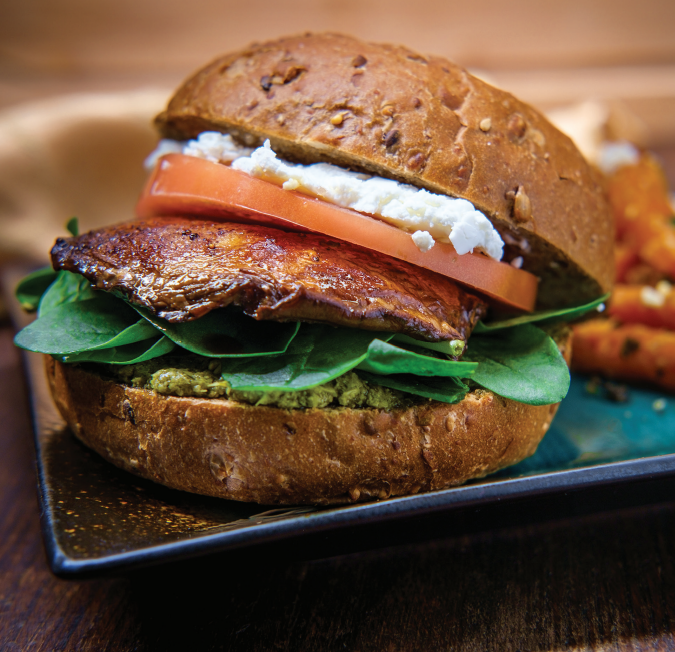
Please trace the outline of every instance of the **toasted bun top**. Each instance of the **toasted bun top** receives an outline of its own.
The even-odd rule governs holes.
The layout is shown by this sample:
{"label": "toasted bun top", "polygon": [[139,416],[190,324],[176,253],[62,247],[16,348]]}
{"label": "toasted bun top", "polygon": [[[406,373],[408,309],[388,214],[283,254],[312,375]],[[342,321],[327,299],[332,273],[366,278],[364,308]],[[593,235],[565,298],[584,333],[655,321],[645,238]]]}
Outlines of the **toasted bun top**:
{"label": "toasted bun top", "polygon": [[562,134],[535,110],[505,92],[486,84],[443,58],[422,56],[403,47],[371,44],[337,34],[307,34],[264,43],[218,58],[186,81],[155,121],[163,135],[184,140],[209,129],[227,132],[248,145],[261,144],[267,137],[281,157],[304,162],[325,161],[404,181],[436,192],[467,199],[488,216],[506,240],[505,261],[522,255],[525,268],[541,277],[540,306],[574,304],[609,291],[613,278],[613,226],[598,178],[568,137]]}

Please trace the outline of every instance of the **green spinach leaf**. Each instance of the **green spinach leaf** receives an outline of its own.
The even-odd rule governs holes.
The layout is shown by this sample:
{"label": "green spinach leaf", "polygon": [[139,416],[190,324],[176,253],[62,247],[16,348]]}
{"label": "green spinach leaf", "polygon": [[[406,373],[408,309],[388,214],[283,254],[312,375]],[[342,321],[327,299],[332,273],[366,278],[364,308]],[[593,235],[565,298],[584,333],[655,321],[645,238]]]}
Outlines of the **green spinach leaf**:
{"label": "green spinach leaf", "polygon": [[119,346],[148,338],[149,335],[156,335],[156,331],[148,328],[147,324],[138,319],[136,312],[115,298],[105,293],[100,293],[92,298],[68,303],[61,303],[41,312],[37,319],[17,334],[15,342],[19,347],[36,352],[60,355],[64,355],[114,346]]}
{"label": "green spinach leaf", "polygon": [[50,267],[44,267],[33,272],[22,279],[17,286],[15,290],[15,295],[24,310],[31,312],[37,310],[41,298],[48,288],[56,279],[58,273]]}
{"label": "green spinach leaf", "polygon": [[[151,339],[156,339],[160,335],[152,325],[143,319],[139,319],[136,323],[130,325],[116,335],[110,340],[100,345],[91,347],[86,350],[93,351],[100,349],[104,349],[116,347]],[[100,301],[98,305],[103,305]],[[130,318],[132,313],[128,313]]]}
{"label": "green spinach leaf", "polygon": [[368,348],[368,356],[359,364],[358,369],[381,375],[389,374],[410,373],[419,376],[466,377],[471,375],[477,367],[477,363],[452,361],[447,359],[439,359],[431,356],[419,354],[378,339],[373,339]]}
{"label": "green spinach leaf", "polygon": [[179,323],[171,323],[153,315],[143,308],[134,306],[138,313],[148,321],[152,326],[178,345],[191,352],[208,357],[220,358],[265,356],[284,353],[297,334],[300,327],[300,322],[290,322],[258,321],[246,315],[239,309],[232,307],[214,310],[194,321]]}
{"label": "green spinach leaf", "polygon": [[43,295],[39,303],[38,312],[38,317],[42,317],[46,313],[58,306],[65,304],[77,302],[81,302],[101,296],[109,296],[102,292],[96,292],[91,286],[88,280],[78,274],[61,270],[54,281]]}
{"label": "green spinach leaf", "polygon": [[[222,378],[230,383],[234,389],[266,391],[281,390],[287,391],[308,389],[332,380],[357,366],[367,355],[369,346],[375,336],[372,332],[350,329],[341,329],[323,325],[303,324],[285,354],[264,357],[241,359],[225,359],[222,363]],[[391,333],[384,336],[390,339]]]}
{"label": "green spinach leaf", "polygon": [[41,294],[38,319],[18,334],[15,341],[22,348],[58,356],[66,362],[94,361],[115,364],[131,364],[162,355],[179,346],[196,354],[222,359],[222,377],[236,389],[289,391],[307,389],[331,380],[356,367],[381,385],[448,402],[459,401],[467,390],[459,378],[471,377],[477,384],[508,398],[536,405],[558,402],[566,393],[569,382],[569,371],[554,342],[542,331],[526,322],[537,320],[545,322],[571,318],[596,307],[601,300],[577,308],[525,316],[486,325],[478,324],[463,361],[447,360],[424,354],[418,343],[398,338],[394,339],[413,351],[390,343],[394,335],[311,324],[257,322],[234,308],[216,310],[193,322],[171,324],[110,294],[93,290],[88,281],[78,274],[62,271],[56,275],[46,268],[23,280],[17,289],[18,300],[35,306]]}
{"label": "green spinach leaf", "polygon": [[[35,311],[38,307],[41,298],[47,290],[57,279],[59,272],[53,270],[51,266],[47,266],[31,273],[22,279],[15,290],[15,295],[24,310],[31,312]],[[78,217],[73,217],[66,223],[66,229],[74,236],[78,236]],[[63,274],[69,274],[67,271]]]}
{"label": "green spinach leaf", "polygon": [[85,362],[92,362],[123,365],[140,363],[169,353],[177,346],[170,340],[163,336],[153,338],[109,348],[100,348],[60,357],[61,361],[66,363]]}
{"label": "green spinach leaf", "polygon": [[478,366],[472,378],[475,383],[504,397],[534,405],[543,405],[560,402],[568,392],[570,379],[567,365],[554,341],[542,330],[529,324],[525,324],[489,334],[472,336],[470,346],[465,357],[469,361],[477,362]]}
{"label": "green spinach leaf", "polygon": [[75,216],[70,218],[66,224],[66,229],[71,235],[75,237],[79,235],[79,223],[78,218]]}
{"label": "green spinach leaf", "polygon": [[263,391],[285,391],[307,389],[329,381],[355,368],[376,374],[414,374],[420,377],[433,376],[454,377],[471,375],[477,364],[457,362],[422,355],[388,344],[393,334],[376,333],[354,329],[343,329],[311,324],[303,324],[285,354],[241,361],[229,360],[223,362],[222,377],[236,389],[245,389]]}
{"label": "green spinach leaf", "polygon": [[467,385],[457,378],[451,377],[435,377],[425,378],[411,374],[377,375],[358,370],[358,374],[364,379],[374,384],[447,403],[457,403],[463,399],[469,389]]}
{"label": "green spinach leaf", "polygon": [[442,353],[450,357],[460,357],[465,348],[465,343],[462,339],[437,342],[430,342],[418,340],[402,334],[396,334],[392,341],[409,347],[411,346],[434,351]]}
{"label": "green spinach leaf", "polygon": [[517,316],[506,319],[493,321],[487,323],[479,322],[473,332],[476,334],[486,333],[513,327],[529,323],[550,324],[565,321],[572,321],[597,308],[602,304],[609,300],[611,294],[607,294],[597,299],[584,305],[568,308],[536,312]]}

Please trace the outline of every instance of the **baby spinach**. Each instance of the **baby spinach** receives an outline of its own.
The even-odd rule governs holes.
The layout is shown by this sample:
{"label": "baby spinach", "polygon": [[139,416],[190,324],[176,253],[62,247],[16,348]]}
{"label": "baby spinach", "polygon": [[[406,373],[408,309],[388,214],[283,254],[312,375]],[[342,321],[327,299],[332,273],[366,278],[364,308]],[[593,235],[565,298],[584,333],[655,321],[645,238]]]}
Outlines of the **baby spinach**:
{"label": "baby spinach", "polygon": [[46,268],[28,276],[17,287],[17,297],[25,306],[39,306],[37,319],[15,337],[21,348],[53,355],[66,362],[103,362],[113,364],[131,364],[164,355],[178,346],[197,354],[221,359],[222,375],[235,389],[291,391],[312,388],[355,368],[380,385],[447,402],[459,401],[468,388],[459,378],[471,378],[476,384],[508,398],[537,405],[559,402],[569,386],[569,370],[552,339],[529,322],[539,321],[543,323],[574,318],[598,306],[606,297],[580,307],[537,313],[477,326],[462,361],[445,360],[437,351],[426,355],[419,343],[389,334],[304,323],[257,322],[233,307],[215,310],[195,321],[173,325],[111,294],[94,290],[84,277],[63,270],[57,274]]}
{"label": "baby spinach", "polygon": [[449,340],[438,342],[432,342],[417,340],[402,334],[396,334],[392,341],[403,345],[407,347],[413,347],[425,349],[442,353],[449,357],[454,358],[460,357],[465,348],[465,342],[462,340]]}
{"label": "baby spinach", "polygon": [[55,280],[58,273],[50,267],[46,267],[37,270],[26,276],[20,281],[15,290],[15,295],[23,309],[29,312],[36,311],[41,298],[48,288]]}
{"label": "baby spinach", "polygon": [[88,280],[81,275],[62,270],[58,272],[56,278],[40,299],[38,309],[38,317],[42,317],[43,315],[59,305],[86,301],[84,300],[94,299],[100,296],[104,296],[104,293],[96,292],[91,286]]}
{"label": "baby spinach", "polygon": [[530,324],[523,324],[516,327],[502,330],[486,335],[478,335],[470,339],[470,347],[465,357],[469,361],[477,362],[478,366],[472,377],[473,382],[506,398],[534,405],[544,405],[558,402],[564,398],[568,391],[570,379],[567,365],[554,341],[544,331]]}
{"label": "baby spinach", "polygon": [[379,333],[303,323],[298,334],[284,354],[257,360],[233,361],[229,360],[222,366],[222,377],[235,388],[263,391],[278,391],[307,389],[329,381],[355,368],[380,377],[391,374],[411,374],[420,377],[466,377],[471,375],[478,364],[452,361],[423,355],[392,345],[388,342],[394,335],[390,333]]}
{"label": "baby spinach", "polygon": [[235,389],[264,391],[277,390],[297,390],[308,389],[327,382],[351,370],[367,357],[369,344],[379,335],[389,340],[392,334],[376,334],[366,331],[311,324],[302,324],[300,330],[283,355],[241,359],[224,359],[222,363],[222,378],[228,381]]}
{"label": "baby spinach", "polygon": [[470,362],[460,362],[419,354],[375,338],[368,347],[368,356],[359,364],[358,369],[381,375],[388,374],[411,373],[418,376],[469,377],[475,370],[478,364]]}
{"label": "baby spinach", "polygon": [[142,362],[170,353],[177,346],[165,336],[160,336],[136,342],[107,348],[98,348],[60,357],[60,361],[68,363],[93,362],[111,364],[134,364]]}
{"label": "baby spinach", "polygon": [[66,224],[66,229],[71,235],[75,237],[79,235],[79,219],[75,216],[70,218]]}
{"label": "baby spinach", "polygon": [[211,311],[201,318],[189,322],[171,323],[153,315],[145,309],[134,306],[140,315],[158,331],[177,344],[187,350],[200,355],[217,358],[263,356],[284,353],[300,328],[300,323],[292,322],[257,321],[245,314],[234,306]]}
{"label": "baby spinach", "polygon": [[365,372],[359,369],[358,373],[363,379],[375,384],[426,398],[432,399],[447,403],[457,403],[463,399],[470,388],[459,379],[454,377],[431,377],[427,378],[409,374],[378,375]]}
{"label": "baby spinach", "polygon": [[584,305],[560,309],[541,311],[525,314],[501,320],[496,320],[485,323],[480,321],[474,330],[475,334],[485,333],[530,323],[549,324],[565,321],[570,322],[597,308],[602,304],[609,300],[611,294],[606,294],[601,297]]}
{"label": "baby spinach", "polygon": [[57,355],[66,355],[85,351],[124,345],[146,339],[158,333],[137,317],[137,313],[121,302],[108,294],[101,293],[93,298],[69,303],[60,303],[43,312],[41,303],[41,310],[38,318],[17,334],[14,342],[22,348],[32,351]]}

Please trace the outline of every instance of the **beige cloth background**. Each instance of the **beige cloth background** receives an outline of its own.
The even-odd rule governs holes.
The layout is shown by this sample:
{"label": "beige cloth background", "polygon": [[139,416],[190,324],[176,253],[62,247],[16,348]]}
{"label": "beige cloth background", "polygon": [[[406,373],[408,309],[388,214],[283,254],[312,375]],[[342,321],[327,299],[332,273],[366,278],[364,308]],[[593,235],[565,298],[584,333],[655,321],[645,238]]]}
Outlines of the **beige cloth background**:
{"label": "beige cloth background", "polygon": [[169,90],[148,90],[123,93],[103,93],[60,96],[7,109],[0,113],[0,254],[3,259],[17,256],[45,261],[56,236],[65,234],[64,225],[71,216],[78,216],[81,230],[130,219],[146,174],[142,164],[144,158],[155,146],[157,138],[151,125],[152,118],[165,104]]}

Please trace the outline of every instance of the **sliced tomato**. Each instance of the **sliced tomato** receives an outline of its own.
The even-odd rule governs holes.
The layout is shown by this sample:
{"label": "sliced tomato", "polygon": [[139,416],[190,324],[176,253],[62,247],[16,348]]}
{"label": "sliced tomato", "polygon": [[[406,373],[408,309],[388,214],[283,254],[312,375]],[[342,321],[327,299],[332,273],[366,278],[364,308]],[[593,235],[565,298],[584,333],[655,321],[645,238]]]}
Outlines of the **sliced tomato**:
{"label": "sliced tomato", "polygon": [[170,154],[161,159],[149,179],[136,207],[137,215],[142,218],[162,216],[183,216],[265,224],[286,229],[318,232],[383,253],[444,275],[491,298],[500,308],[533,311],[537,290],[537,278],[528,272],[479,254],[458,255],[452,244],[437,243],[427,252],[420,251],[409,234],[378,219],[292,191],[223,165],[180,154]]}

